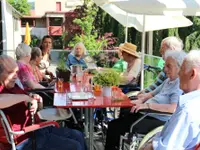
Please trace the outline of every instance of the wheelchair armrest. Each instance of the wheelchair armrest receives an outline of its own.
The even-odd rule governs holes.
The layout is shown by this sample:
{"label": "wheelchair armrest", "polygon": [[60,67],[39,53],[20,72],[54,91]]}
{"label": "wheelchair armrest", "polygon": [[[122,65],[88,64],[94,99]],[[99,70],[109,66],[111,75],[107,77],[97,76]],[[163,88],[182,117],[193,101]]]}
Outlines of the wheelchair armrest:
{"label": "wheelchair armrest", "polygon": [[144,110],[139,110],[139,112],[143,113],[152,114],[165,115],[172,115],[172,113],[167,112],[163,112],[155,110],[149,109],[142,109]]}
{"label": "wheelchair armrest", "polygon": [[30,126],[24,127],[22,130],[26,133],[30,132],[43,128],[51,126],[54,126],[58,128],[59,126],[59,124],[57,122],[53,121],[45,121],[47,122],[42,122],[38,124],[34,124]]}
{"label": "wheelchair armrest", "polygon": [[47,92],[54,91],[54,88],[52,87],[48,87],[50,88],[43,88],[29,89],[27,91],[28,93],[33,92]]}
{"label": "wheelchair armrest", "polygon": [[138,113],[143,113],[144,115],[137,120],[132,124],[130,129],[130,133],[132,133],[133,127],[146,117],[149,115],[155,114],[160,115],[166,116],[170,116],[173,114],[168,112],[163,112],[155,110],[149,109],[142,109],[144,110],[139,110]]}
{"label": "wheelchair armrest", "polygon": [[44,85],[42,86],[48,87],[49,82],[47,81],[40,81],[39,84]]}

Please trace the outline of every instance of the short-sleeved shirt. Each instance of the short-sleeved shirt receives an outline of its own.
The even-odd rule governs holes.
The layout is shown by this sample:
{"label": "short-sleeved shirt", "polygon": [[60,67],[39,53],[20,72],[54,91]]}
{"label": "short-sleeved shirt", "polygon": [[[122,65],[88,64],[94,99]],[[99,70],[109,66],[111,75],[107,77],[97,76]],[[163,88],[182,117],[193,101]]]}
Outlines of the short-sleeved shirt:
{"label": "short-sleeved shirt", "polygon": [[[21,102],[19,103],[14,105],[7,108],[4,108],[3,110],[6,116],[9,117],[9,122],[12,124],[11,129],[15,131],[19,131],[23,129],[21,128],[31,125],[31,115],[25,102]],[[0,94],[6,93],[9,94],[28,94],[20,88],[16,85],[15,84],[14,88],[8,89],[7,90],[4,86],[0,85]],[[22,142],[24,140],[29,137],[29,134],[24,134],[26,135],[21,135],[15,136],[15,141],[18,143]],[[36,123],[40,122],[39,118],[36,114],[35,116],[35,121]],[[2,128],[1,126],[0,124],[0,128]]]}
{"label": "short-sleeved shirt", "polygon": [[30,66],[30,65],[25,64],[21,62],[17,62],[19,68],[18,75],[19,78],[21,82],[24,87],[24,88],[28,88],[27,83],[27,82],[31,80],[35,82],[37,82],[37,81],[34,76],[32,72],[32,70]]}
{"label": "short-sleeved shirt", "polygon": [[80,65],[84,68],[83,69],[87,68],[87,66],[84,60],[82,59],[84,58],[77,59],[74,55],[70,54],[69,53],[68,58],[66,62],[66,64],[70,67],[72,65]]}
{"label": "short-sleeved shirt", "polygon": [[119,59],[114,65],[112,68],[120,72],[125,72],[127,68],[127,64],[128,66],[127,62],[122,59]]}
{"label": "short-sleeved shirt", "polygon": [[177,108],[175,112],[170,119],[165,125],[162,131],[155,136],[153,142],[153,146],[154,150],[194,150],[196,145],[200,143],[200,116],[199,118],[200,111],[200,107],[199,109],[200,103],[200,90],[195,90],[197,91],[193,91],[181,96]]}
{"label": "short-sleeved shirt", "polygon": [[[146,103],[150,103],[165,104],[178,103],[179,101],[179,99],[183,92],[179,87],[180,82],[179,81],[179,77],[172,81],[168,78],[157,88],[152,92],[153,97],[150,99],[146,101]],[[170,116],[151,115],[151,116],[160,120],[165,121],[169,120]]]}

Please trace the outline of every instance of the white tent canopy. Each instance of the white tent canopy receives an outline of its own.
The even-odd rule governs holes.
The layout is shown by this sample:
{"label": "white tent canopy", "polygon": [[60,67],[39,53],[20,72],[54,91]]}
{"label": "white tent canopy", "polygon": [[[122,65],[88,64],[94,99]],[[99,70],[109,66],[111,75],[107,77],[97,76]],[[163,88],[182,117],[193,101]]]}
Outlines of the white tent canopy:
{"label": "white tent canopy", "polygon": [[[144,64],[144,55],[145,41],[146,23],[147,19],[146,19],[149,15],[153,15],[172,16],[180,16],[185,15],[192,16],[200,14],[200,0],[105,0],[97,1],[99,0],[94,0],[97,5],[102,7],[106,5],[107,4],[112,4],[120,10],[120,9],[126,12],[127,13],[131,13],[143,15],[143,19],[142,38],[142,46],[141,53],[142,53],[141,57],[142,61],[141,70],[141,89],[143,89],[143,85],[144,79],[143,80],[144,74],[143,68]],[[152,22],[154,22],[153,19]],[[157,23],[153,24],[156,25],[156,24]]]}
{"label": "white tent canopy", "polygon": [[126,12],[138,14],[147,15],[171,15],[175,16],[179,15],[190,16],[200,16],[200,0],[100,0],[96,4],[100,6],[107,3],[116,5],[116,6],[120,8]]}
{"label": "white tent canopy", "polygon": [[[145,31],[151,31],[165,29],[169,28],[182,27],[188,26],[192,25],[192,22],[190,20],[183,16],[172,16],[154,15],[148,15],[150,16],[146,16],[145,25]],[[104,4],[100,6],[100,7],[115,19],[121,24],[126,27],[133,27],[137,30],[141,32],[143,31],[143,15],[139,15],[128,13],[122,10],[118,7],[112,4]],[[94,0],[95,2],[95,3],[99,0]],[[97,3],[98,5],[98,2]]]}

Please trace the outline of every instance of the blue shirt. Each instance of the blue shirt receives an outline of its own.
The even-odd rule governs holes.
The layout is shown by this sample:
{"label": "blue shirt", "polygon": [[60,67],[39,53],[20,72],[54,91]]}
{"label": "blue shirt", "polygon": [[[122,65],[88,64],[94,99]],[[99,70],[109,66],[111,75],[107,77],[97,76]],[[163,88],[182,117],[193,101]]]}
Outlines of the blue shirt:
{"label": "blue shirt", "polygon": [[67,58],[66,64],[70,67],[72,65],[82,65],[83,69],[87,68],[87,66],[84,60],[82,59],[84,58],[80,58],[79,61],[74,55],[70,54],[68,56],[68,60]]}
{"label": "blue shirt", "polygon": [[200,141],[200,94],[200,90],[198,90],[186,94],[180,97],[180,99],[179,103],[175,112],[170,119],[165,125],[162,131],[156,135],[156,136],[153,141],[153,144],[154,150],[193,150],[196,144],[197,145]]}
{"label": "blue shirt", "polygon": [[[158,87],[152,92],[153,97],[150,99],[146,101],[146,103],[150,103],[165,104],[178,103],[180,96],[183,92],[179,87],[179,77],[172,81],[171,82],[169,78],[168,78]],[[148,115],[160,120],[165,121],[169,120],[170,116],[166,116],[153,114],[154,115]]]}

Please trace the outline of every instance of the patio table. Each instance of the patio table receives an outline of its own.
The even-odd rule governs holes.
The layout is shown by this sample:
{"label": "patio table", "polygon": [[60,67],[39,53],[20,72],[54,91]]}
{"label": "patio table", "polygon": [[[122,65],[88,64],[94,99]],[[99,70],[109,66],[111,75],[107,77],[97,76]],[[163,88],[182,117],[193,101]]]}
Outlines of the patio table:
{"label": "patio table", "polygon": [[88,117],[89,119],[89,150],[93,150],[93,138],[94,122],[93,111],[94,113],[94,108],[98,108],[115,107],[130,107],[134,105],[130,102],[130,100],[126,95],[121,92],[122,97],[123,95],[123,100],[121,101],[113,101],[111,97],[107,97],[100,95],[88,100],[75,100],[69,101],[69,99],[66,93],[71,92],[80,92],[81,90],[82,85],[80,83],[74,82],[72,83],[65,83],[63,92],[58,92],[55,88],[54,99],[54,106],[58,108],[84,108],[88,109],[89,118],[88,116],[85,116],[86,126],[88,125]]}

